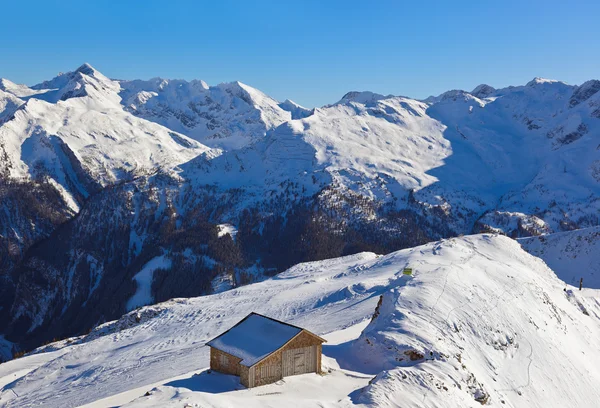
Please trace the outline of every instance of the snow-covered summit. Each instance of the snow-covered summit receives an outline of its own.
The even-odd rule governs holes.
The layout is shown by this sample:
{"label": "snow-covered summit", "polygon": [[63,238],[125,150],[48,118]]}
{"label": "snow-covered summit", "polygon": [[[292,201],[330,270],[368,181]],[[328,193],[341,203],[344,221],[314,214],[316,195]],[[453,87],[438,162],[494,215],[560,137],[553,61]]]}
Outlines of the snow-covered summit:
{"label": "snow-covered summit", "polygon": [[535,77],[535,78],[527,83],[526,86],[533,87],[533,86],[549,84],[561,84],[566,85],[566,83],[561,81],[539,77]]}
{"label": "snow-covered summit", "polygon": [[392,95],[386,96],[376,93],[368,91],[350,91],[343,96],[336,104],[342,104],[352,102],[354,102],[362,104],[366,104],[375,103],[379,100],[387,98],[392,97]]}
{"label": "snow-covered summit", "polygon": [[118,103],[119,101],[117,94],[120,88],[118,82],[109,79],[89,64],[85,63],[74,71],[60,74],[54,78],[31,87],[31,89],[38,91],[47,91],[36,94],[36,98],[44,100],[48,102],[55,103],[60,100],[66,100],[70,98],[89,96],[95,100],[110,99],[112,103]]}

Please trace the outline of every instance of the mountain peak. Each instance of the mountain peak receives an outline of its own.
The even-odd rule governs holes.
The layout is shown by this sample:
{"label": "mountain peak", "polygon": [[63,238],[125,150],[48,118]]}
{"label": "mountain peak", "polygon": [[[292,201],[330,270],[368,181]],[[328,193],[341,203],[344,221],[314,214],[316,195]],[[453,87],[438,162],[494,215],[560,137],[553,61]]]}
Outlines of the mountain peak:
{"label": "mountain peak", "polygon": [[539,77],[535,77],[535,78],[526,84],[526,86],[534,86],[544,84],[550,84],[559,83],[564,84],[564,82],[552,79],[545,78]]}
{"label": "mountain peak", "polygon": [[9,80],[4,78],[0,78],[0,90],[1,90],[5,91],[13,86],[17,85],[15,84]]}
{"label": "mountain peak", "polygon": [[74,71],[90,76],[91,76],[98,72],[97,70],[88,63],[84,63],[78,68]]}
{"label": "mountain peak", "polygon": [[364,104],[368,103],[372,103],[377,101],[391,96],[387,96],[369,91],[350,91],[343,96],[341,100],[336,103],[340,103],[355,102]]}
{"label": "mountain peak", "polygon": [[485,98],[496,92],[496,89],[489,85],[485,84],[481,84],[476,87],[471,92],[472,95],[478,98]]}
{"label": "mountain peak", "polygon": [[83,75],[90,77],[102,82],[111,82],[111,80],[105,76],[88,63],[84,63],[75,70],[70,72],[59,72],[57,76],[52,79],[32,86],[31,89],[39,90],[46,89],[59,89],[63,88],[73,81],[79,81]]}

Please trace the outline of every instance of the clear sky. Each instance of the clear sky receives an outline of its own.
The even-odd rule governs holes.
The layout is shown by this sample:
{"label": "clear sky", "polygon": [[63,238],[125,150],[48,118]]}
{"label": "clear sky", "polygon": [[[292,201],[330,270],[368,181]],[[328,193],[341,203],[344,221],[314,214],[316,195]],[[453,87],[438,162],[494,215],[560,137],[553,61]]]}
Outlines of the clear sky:
{"label": "clear sky", "polygon": [[309,107],[335,102],[349,90],[365,90],[420,98],[458,88],[469,90],[482,82],[496,87],[523,84],[536,76],[558,79],[574,84],[600,77],[600,1],[554,0],[453,1],[323,0],[268,1],[256,0],[181,1],[135,0],[109,1],[6,0],[0,3],[0,77],[31,85],[88,62],[109,77],[127,79],[161,77],[169,78],[202,79],[210,84],[238,80],[258,88],[279,100],[289,98]]}

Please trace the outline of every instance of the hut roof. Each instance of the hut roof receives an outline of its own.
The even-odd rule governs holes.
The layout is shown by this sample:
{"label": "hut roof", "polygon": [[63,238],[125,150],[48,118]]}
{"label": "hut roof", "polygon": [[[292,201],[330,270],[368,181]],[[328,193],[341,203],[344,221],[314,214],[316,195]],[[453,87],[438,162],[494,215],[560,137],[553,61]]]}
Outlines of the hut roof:
{"label": "hut roof", "polygon": [[[205,344],[242,359],[239,364],[250,367],[279,349],[305,329],[252,312],[233,327]],[[317,336],[320,340],[325,341]]]}

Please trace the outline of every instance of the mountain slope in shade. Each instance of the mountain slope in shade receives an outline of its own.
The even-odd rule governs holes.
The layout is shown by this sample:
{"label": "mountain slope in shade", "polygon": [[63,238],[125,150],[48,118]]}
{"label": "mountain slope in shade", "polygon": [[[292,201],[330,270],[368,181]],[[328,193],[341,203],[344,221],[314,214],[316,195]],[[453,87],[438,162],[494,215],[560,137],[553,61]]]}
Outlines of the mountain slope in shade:
{"label": "mountain slope in shade", "polygon": [[[479,235],[441,241],[383,256],[366,253],[325,261],[301,264],[270,280],[215,295],[191,299],[178,299],[133,312],[118,320],[98,327],[88,335],[49,345],[36,354],[0,365],[0,401],[8,407],[42,403],[46,406],[75,406],[114,396],[98,405],[122,405],[137,397],[131,406],[181,406],[186,404],[211,407],[235,406],[243,400],[252,406],[330,406],[477,407],[482,405],[497,407],[593,407],[600,396],[595,385],[600,379],[600,355],[596,339],[600,334],[600,309],[597,290],[563,291],[565,285],[543,262],[522,250],[517,242],[503,236]],[[331,340],[323,347],[325,376],[305,375],[251,390],[240,390],[233,379],[213,373],[193,376],[208,367],[208,350],[204,342],[230,327],[252,310],[304,327]],[[403,267],[413,267],[413,276],[403,276]]]}
{"label": "mountain slope in shade", "polygon": [[18,108],[20,106],[25,102],[16,96],[11,93],[6,92],[0,89],[0,124],[10,119]]}
{"label": "mountain slope in shade", "polygon": [[561,279],[570,285],[579,286],[580,281],[583,277],[583,287],[600,289],[600,227],[592,227],[579,230],[520,239],[519,242],[527,252],[544,260],[548,266],[554,270]]}

